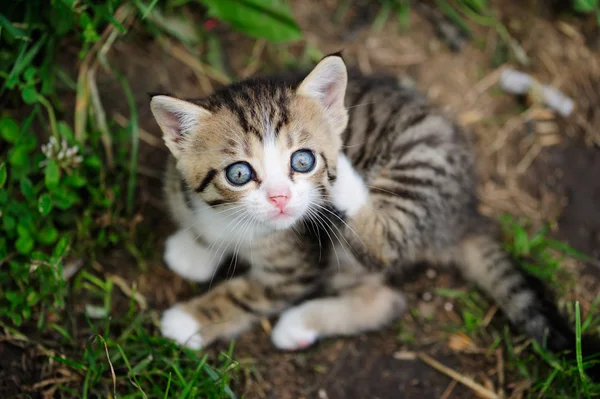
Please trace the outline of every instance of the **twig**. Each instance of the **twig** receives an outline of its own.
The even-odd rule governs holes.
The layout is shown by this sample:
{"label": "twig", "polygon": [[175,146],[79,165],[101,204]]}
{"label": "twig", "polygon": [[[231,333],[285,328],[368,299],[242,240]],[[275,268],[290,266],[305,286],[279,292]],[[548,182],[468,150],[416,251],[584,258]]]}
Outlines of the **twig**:
{"label": "twig", "polygon": [[118,275],[110,274],[108,276],[114,283],[114,284],[118,286],[125,295],[129,297],[134,299],[139,305],[141,310],[146,310],[148,307],[146,298],[139,292],[134,292],[134,290],[128,286],[127,282]]}
{"label": "twig", "polygon": [[482,328],[486,328],[489,324],[498,310],[497,306],[493,306],[487,313],[482,322],[481,325]]}
{"label": "twig", "polygon": [[504,365],[503,352],[501,348],[496,349],[497,366],[498,378],[498,386],[499,384],[498,394],[500,398],[505,398],[504,386],[505,382],[505,374]]}
{"label": "twig", "polygon": [[[100,48],[97,53],[95,60],[88,73],[88,84],[89,92],[95,112],[96,121],[101,132],[101,140],[105,149],[108,167],[113,170],[114,164],[112,140],[106,121],[106,114],[99,95],[96,79],[96,72],[100,63],[107,71],[111,71],[109,64],[106,57],[108,52],[118,37],[122,33],[116,29],[112,29]],[[123,23],[128,26],[132,21],[133,14],[126,12],[123,16]]]}
{"label": "twig", "polygon": [[524,123],[531,118],[531,114],[533,113],[535,108],[531,108],[523,113],[514,117],[507,121],[502,130],[498,132],[496,140],[492,144],[486,154],[490,156],[492,155],[504,146],[510,134],[518,128]]}
{"label": "twig", "polygon": [[[109,24],[104,31],[100,39],[94,45],[87,54],[83,61],[79,70],[77,81],[75,113],[74,117],[75,121],[75,136],[78,141],[83,141],[86,128],[89,92],[88,79],[88,73],[96,55],[106,43],[106,42],[116,28],[114,24]],[[121,23],[132,15],[133,9],[129,4],[124,4],[118,8],[114,15],[115,21]]]}
{"label": "twig", "polygon": [[467,94],[466,97],[467,101],[465,102],[469,105],[472,105],[482,94],[492,87],[497,84],[505,68],[503,65],[487,75],[476,83],[472,88]]}
{"label": "twig", "polygon": [[[163,144],[163,141],[140,127],[139,130],[139,139],[147,144],[160,149],[166,152],[166,148]],[[129,125],[129,120],[119,112],[114,112],[113,117],[114,121],[122,127],[125,128]]]}
{"label": "twig", "polygon": [[266,46],[266,40],[257,40],[252,50],[251,61],[243,70],[240,75],[242,78],[246,78],[252,75],[257,71],[259,67],[262,54]]}
{"label": "twig", "polygon": [[175,45],[163,38],[159,38],[159,42],[166,51],[173,56],[194,70],[202,74],[205,74],[217,82],[225,85],[230,83],[229,77],[215,69],[203,63],[191,54],[181,47]]}
{"label": "twig", "polygon": [[116,376],[110,357],[107,344],[103,337],[101,335],[97,335],[97,336],[103,343],[105,350],[105,351],[110,368],[112,377],[113,385],[113,393],[115,398],[117,398],[116,389],[116,382],[117,384]]}
{"label": "twig", "polygon": [[521,175],[526,172],[529,167],[541,152],[542,148],[540,145],[534,144],[530,148],[525,155],[518,164],[515,170],[516,175]]}
{"label": "twig", "polygon": [[479,397],[486,399],[500,399],[500,397],[494,392],[477,383],[472,379],[461,374],[445,366],[429,356],[423,353],[419,353],[418,356],[422,361],[435,369],[473,390]]}
{"label": "twig", "polygon": [[39,382],[31,386],[28,390],[33,391],[38,391],[39,389],[49,385],[56,385],[64,383],[73,381],[79,379],[79,377],[77,376],[70,376],[72,377],[53,378],[47,379]]}
{"label": "twig", "polygon": [[106,114],[103,107],[99,94],[96,81],[96,73],[97,69],[94,65],[87,73],[87,85],[89,89],[89,92],[95,112],[96,122],[101,133],[101,140],[105,149],[107,164],[110,169],[113,169],[114,165],[112,142],[106,119]]}
{"label": "twig", "polygon": [[440,399],[447,399],[451,396],[450,395],[456,386],[457,385],[457,381],[456,380],[452,380],[446,389],[440,397]]}
{"label": "twig", "polygon": [[5,263],[9,261],[18,254],[15,252],[11,252],[13,253],[10,253],[5,257],[1,259],[0,260],[0,266],[1,266]]}

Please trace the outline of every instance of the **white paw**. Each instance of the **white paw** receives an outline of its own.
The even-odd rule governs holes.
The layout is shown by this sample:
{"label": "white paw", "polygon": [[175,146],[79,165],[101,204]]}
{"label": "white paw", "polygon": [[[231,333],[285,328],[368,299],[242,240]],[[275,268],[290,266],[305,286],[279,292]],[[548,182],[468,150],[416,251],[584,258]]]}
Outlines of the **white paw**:
{"label": "white paw", "polygon": [[305,348],[313,344],[318,339],[318,332],[305,326],[303,318],[303,310],[301,306],[297,308],[293,308],[283,313],[271,334],[271,340],[278,349],[287,350],[297,350]]}
{"label": "white paw", "polygon": [[212,278],[215,268],[214,255],[196,243],[195,238],[191,232],[186,230],[180,230],[168,238],[165,244],[165,249],[164,260],[169,268],[179,275],[187,279],[200,282],[205,282]]}
{"label": "white paw", "polygon": [[160,322],[160,329],[163,336],[173,340],[178,344],[193,349],[201,349],[203,345],[203,341],[199,332],[201,327],[200,323],[191,315],[179,306],[174,306],[164,312]]}
{"label": "white paw", "polygon": [[368,198],[369,192],[368,188],[345,155],[340,153],[337,162],[337,178],[332,188],[332,200],[335,207],[350,216],[354,215],[366,202]]}

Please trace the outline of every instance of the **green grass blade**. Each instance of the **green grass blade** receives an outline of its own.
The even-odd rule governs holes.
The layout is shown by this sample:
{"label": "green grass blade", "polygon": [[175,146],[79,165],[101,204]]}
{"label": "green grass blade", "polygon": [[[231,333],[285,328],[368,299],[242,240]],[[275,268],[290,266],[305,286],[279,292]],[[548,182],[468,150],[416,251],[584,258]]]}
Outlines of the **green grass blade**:
{"label": "green grass blade", "polygon": [[172,375],[171,371],[169,374],[169,375],[166,388],[165,393],[163,398],[166,399],[168,398],[169,390],[170,390]]}
{"label": "green grass blade", "polygon": [[126,204],[127,213],[131,215],[133,211],[134,199],[137,182],[137,171],[139,147],[139,124],[135,100],[130,86],[125,77],[119,72],[117,72],[117,76],[125,93],[130,112],[130,123],[131,145],[131,149],[129,178],[127,187]]}
{"label": "green grass blade", "polygon": [[23,31],[17,27],[15,27],[1,12],[0,15],[0,27],[6,30],[9,34],[15,38],[27,38],[27,34]]}
{"label": "green grass blade", "polygon": [[575,303],[576,329],[576,353],[577,365],[582,383],[584,391],[587,397],[590,397],[589,393],[587,377],[584,370],[583,364],[582,343],[581,315],[580,308],[580,304],[577,300]]}

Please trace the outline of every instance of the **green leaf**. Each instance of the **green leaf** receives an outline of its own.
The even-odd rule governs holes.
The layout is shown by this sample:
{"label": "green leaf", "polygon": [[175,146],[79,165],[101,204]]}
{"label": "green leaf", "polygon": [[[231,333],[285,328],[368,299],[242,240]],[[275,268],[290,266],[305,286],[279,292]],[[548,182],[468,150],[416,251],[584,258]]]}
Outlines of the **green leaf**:
{"label": "green leaf", "polygon": [[0,206],[1,206],[5,205],[8,201],[8,196],[9,198],[8,191],[9,190],[0,190]]}
{"label": "green leaf", "polygon": [[519,255],[525,255],[529,254],[529,242],[528,235],[524,228],[520,226],[516,226],[514,233],[514,242],[515,252]]}
{"label": "green leaf", "polygon": [[96,155],[90,155],[89,157],[85,157],[84,160],[84,164],[95,169],[100,169],[102,166],[102,162],[100,158]]}
{"label": "green leaf", "polygon": [[27,178],[22,178],[20,181],[20,188],[21,192],[27,200],[31,201],[35,201],[36,199],[35,190],[31,181]]}
{"label": "green leaf", "polygon": [[17,304],[22,303],[22,295],[18,292],[14,291],[10,291],[5,293],[6,299],[13,304]]}
{"label": "green leaf", "polygon": [[3,215],[2,218],[3,226],[5,231],[9,232],[13,232],[16,227],[17,223],[15,218],[10,215]]}
{"label": "green leaf", "polygon": [[22,166],[26,165],[29,159],[28,155],[29,151],[27,147],[23,145],[18,145],[11,149],[9,152],[8,160],[11,165],[16,166]]}
{"label": "green leaf", "polygon": [[73,175],[67,175],[63,180],[66,185],[77,188],[80,188],[86,185],[87,181],[84,177],[81,176],[76,174],[71,174]]}
{"label": "green leaf", "polygon": [[24,255],[26,255],[30,253],[33,249],[34,245],[34,241],[32,237],[30,236],[19,236],[15,243],[15,246],[18,252]]}
{"label": "green leaf", "polygon": [[79,198],[75,192],[71,191],[66,187],[61,186],[54,189],[51,193],[51,195],[54,206],[62,210],[68,209],[72,206],[79,201]]}
{"label": "green leaf", "polygon": [[29,132],[25,131],[22,126],[21,133],[21,138],[18,145],[22,145],[29,151],[27,152],[31,152],[37,148],[37,140],[35,136]]}
{"label": "green leaf", "polygon": [[0,187],[1,189],[4,185],[7,179],[7,167],[5,162],[2,162],[0,165]]}
{"label": "green leaf", "polygon": [[28,104],[33,104],[37,102],[38,94],[35,88],[33,87],[26,87],[21,93],[22,98],[25,103]]}
{"label": "green leaf", "polygon": [[27,296],[26,303],[27,301],[27,306],[33,306],[40,301],[40,297],[37,292],[31,290]]}
{"label": "green leaf", "polygon": [[11,316],[11,318],[15,326],[19,327],[20,326],[22,322],[22,318],[20,314],[12,313]]}
{"label": "green leaf", "polygon": [[230,24],[236,29],[250,36],[257,38],[264,38],[273,42],[285,42],[299,39],[303,36],[301,30],[295,21],[287,4],[279,0],[240,0],[236,1],[210,0],[200,0],[208,9],[209,14],[214,17]]}
{"label": "green leaf", "polygon": [[51,199],[49,195],[45,193],[40,196],[38,200],[38,211],[43,215],[48,215],[52,209],[53,204]]}
{"label": "green leaf", "polygon": [[60,179],[60,173],[58,164],[54,160],[50,160],[47,165],[45,171],[45,183],[47,187],[51,189],[57,187]]}
{"label": "green leaf", "polygon": [[574,0],[573,7],[575,11],[583,13],[589,13],[595,10],[598,6],[599,0]]}
{"label": "green leaf", "polygon": [[3,116],[5,117],[0,118],[0,136],[5,140],[11,143],[16,143],[20,135],[19,132],[19,127],[16,121],[8,116]]}
{"label": "green leaf", "polygon": [[35,67],[30,66],[30,67],[27,68],[23,74],[23,76],[26,82],[32,82],[35,78],[37,71]]}
{"label": "green leaf", "polygon": [[77,0],[62,0],[62,3],[68,7],[70,8],[68,9],[73,9],[74,5],[76,1]]}
{"label": "green leaf", "polygon": [[74,139],[74,134],[72,129],[66,122],[62,121],[61,121],[57,123],[57,128],[60,136],[65,139],[69,142],[72,142]]}
{"label": "green leaf", "polygon": [[19,236],[22,237],[30,237],[31,235],[31,231],[33,231],[33,229],[30,229],[26,222],[20,221],[18,225],[17,226],[17,231]]}
{"label": "green leaf", "polygon": [[58,238],[58,234],[59,236],[58,230],[54,227],[50,225],[45,227],[40,230],[37,236],[38,241],[43,244],[45,245],[49,245],[55,243]]}
{"label": "green leaf", "polygon": [[62,256],[67,249],[69,245],[70,239],[68,235],[64,235],[60,238],[53,251],[53,257],[57,258]]}

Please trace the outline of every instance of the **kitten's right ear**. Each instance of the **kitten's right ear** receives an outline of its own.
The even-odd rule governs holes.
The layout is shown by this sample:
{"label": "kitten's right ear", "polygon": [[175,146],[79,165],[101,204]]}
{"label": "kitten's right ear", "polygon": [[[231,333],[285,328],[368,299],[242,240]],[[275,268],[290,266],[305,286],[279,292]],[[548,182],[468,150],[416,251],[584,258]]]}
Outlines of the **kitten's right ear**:
{"label": "kitten's right ear", "polygon": [[341,134],[346,127],[348,120],[347,111],[344,105],[347,83],[347,72],[345,64],[340,54],[336,53],[323,58],[301,83],[297,90],[298,94],[316,99],[320,103],[336,131]]}
{"label": "kitten's right ear", "polygon": [[163,137],[167,146],[176,158],[180,155],[184,142],[194,130],[198,130],[204,120],[212,114],[209,111],[195,104],[169,96],[163,95],[156,95],[152,97],[150,105],[153,114],[163,133]]}

